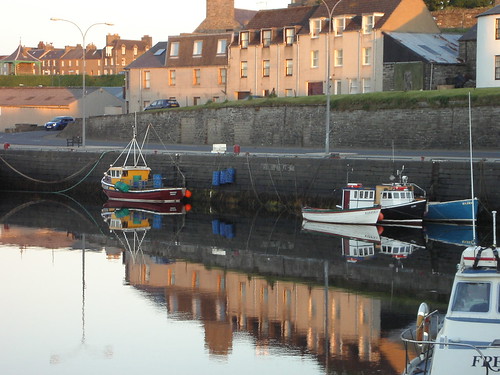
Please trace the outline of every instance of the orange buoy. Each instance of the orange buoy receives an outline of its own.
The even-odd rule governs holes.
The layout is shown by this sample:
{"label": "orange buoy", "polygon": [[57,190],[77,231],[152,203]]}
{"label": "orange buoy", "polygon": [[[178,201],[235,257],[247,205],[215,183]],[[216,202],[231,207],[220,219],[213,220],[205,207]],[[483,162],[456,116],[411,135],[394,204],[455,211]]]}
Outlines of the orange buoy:
{"label": "orange buoy", "polygon": [[379,222],[384,220],[384,214],[383,216],[382,212],[380,212],[378,218],[378,220]]}
{"label": "orange buoy", "polygon": [[377,226],[377,231],[380,236],[383,232],[384,231],[384,227],[382,226]]}
{"label": "orange buoy", "polygon": [[184,206],[186,212],[189,212],[192,208],[191,204],[186,204],[185,207]]}
{"label": "orange buoy", "polygon": [[190,198],[192,195],[191,191],[186,189],[185,193],[185,197],[188,198]]}

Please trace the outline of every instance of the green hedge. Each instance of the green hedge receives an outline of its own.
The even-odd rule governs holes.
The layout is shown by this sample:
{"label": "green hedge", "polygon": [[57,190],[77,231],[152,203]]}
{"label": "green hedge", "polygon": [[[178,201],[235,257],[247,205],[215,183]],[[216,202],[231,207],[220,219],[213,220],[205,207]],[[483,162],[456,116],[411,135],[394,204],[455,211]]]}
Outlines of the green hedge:
{"label": "green hedge", "polygon": [[[39,86],[74,87],[82,86],[82,75],[60,75],[16,76],[12,75],[4,76],[0,75],[0,87],[11,87],[26,86],[30,87]],[[105,87],[122,87],[124,84],[125,76],[120,74],[118,75],[86,76],[86,86]]]}

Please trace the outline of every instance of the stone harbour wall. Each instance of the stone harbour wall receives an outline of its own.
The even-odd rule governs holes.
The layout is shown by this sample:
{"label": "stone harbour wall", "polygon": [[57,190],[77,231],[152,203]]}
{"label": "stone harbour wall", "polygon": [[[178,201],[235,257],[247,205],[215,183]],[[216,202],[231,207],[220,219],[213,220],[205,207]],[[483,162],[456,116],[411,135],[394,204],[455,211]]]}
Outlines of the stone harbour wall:
{"label": "stone harbour wall", "polygon": [[[323,148],[325,137],[325,107],[318,105],[303,106],[237,107],[215,109],[175,110],[153,113],[145,112],[127,115],[94,117],[88,119],[86,130],[87,138],[103,141],[127,141],[131,138],[133,124],[137,122],[140,133],[149,124],[153,125],[159,138],[166,144],[184,144],[211,145],[215,143],[226,143],[229,147],[235,144],[257,146]],[[332,109],[330,120],[330,150],[355,148],[419,150],[425,149],[456,150],[469,150],[469,111],[467,107],[455,107],[451,106],[444,108],[425,107],[409,109],[343,111]],[[471,113],[474,149],[479,150],[493,150],[498,149],[500,134],[498,123],[500,116],[500,107],[473,107]],[[62,130],[61,137],[67,138],[70,132],[79,131],[75,128]]]}
{"label": "stone harbour wall", "polygon": [[[340,203],[340,192],[346,181],[359,183],[370,186],[391,181],[390,177],[403,169],[409,181],[424,189],[431,200],[449,200],[469,198],[471,194],[470,183],[470,162],[419,160],[402,161],[336,158],[314,158],[299,156],[273,156],[245,154],[200,154],[194,155],[157,152],[147,155],[148,162],[154,173],[158,173],[174,184],[179,185],[185,179],[186,185],[193,193],[193,199],[208,204],[215,202],[227,202],[229,196],[232,201],[255,206],[272,204],[288,206],[293,211],[305,204],[332,207]],[[93,152],[34,151],[9,149],[0,151],[0,190],[66,192],[73,194],[101,195],[100,180],[105,170],[118,157],[118,152],[97,153]],[[474,176],[475,196],[479,198],[482,212],[500,211],[500,190],[497,185],[500,174],[500,162],[476,161],[474,165]],[[232,180],[214,179],[214,174],[228,173],[229,169],[232,173]],[[182,174],[176,173],[178,167]]]}

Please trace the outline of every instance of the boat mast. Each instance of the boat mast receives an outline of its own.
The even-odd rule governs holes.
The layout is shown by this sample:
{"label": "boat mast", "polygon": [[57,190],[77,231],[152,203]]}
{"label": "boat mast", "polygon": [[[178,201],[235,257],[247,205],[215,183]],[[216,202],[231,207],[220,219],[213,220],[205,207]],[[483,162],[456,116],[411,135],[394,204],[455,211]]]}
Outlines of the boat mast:
{"label": "boat mast", "polygon": [[471,192],[471,205],[473,226],[473,239],[474,245],[476,242],[476,230],[475,226],[476,222],[474,212],[475,214],[474,201],[474,191],[473,168],[473,161],[472,157],[473,157],[472,134],[471,108],[471,95],[470,90],[468,94],[469,117],[469,142],[470,164],[470,170]]}

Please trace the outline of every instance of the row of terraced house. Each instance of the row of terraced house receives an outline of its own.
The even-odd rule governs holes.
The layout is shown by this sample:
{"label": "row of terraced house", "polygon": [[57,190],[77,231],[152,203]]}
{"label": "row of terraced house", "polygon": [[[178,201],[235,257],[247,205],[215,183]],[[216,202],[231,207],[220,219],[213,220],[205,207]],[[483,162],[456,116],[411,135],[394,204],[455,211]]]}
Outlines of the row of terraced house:
{"label": "row of terraced house", "polygon": [[[129,112],[140,111],[152,101],[161,98],[175,98],[184,106],[271,95],[284,96],[305,96],[325,93],[329,81],[332,94],[349,94],[395,90],[424,90],[461,85],[468,81],[475,85],[476,47],[474,26],[470,39],[462,35],[441,33],[436,21],[422,0],[292,0],[287,8],[252,12],[234,9],[234,0],[207,0],[206,18],[194,32],[169,37],[167,41],[158,43],[149,51],[126,67],[126,107]],[[327,80],[327,65],[331,74]],[[493,81],[495,84],[495,70],[493,66]]]}
{"label": "row of terraced house", "polygon": [[[56,49],[53,45],[40,42],[36,48],[25,47],[21,45],[12,53],[8,56],[0,57],[0,75],[80,75],[83,71],[83,56],[84,50],[81,44]],[[100,50],[93,44],[87,45],[85,51],[85,68],[87,75],[97,76],[118,74],[123,72],[124,68],[147,51],[152,47],[152,38],[146,34],[139,40],[124,40],[117,34],[107,34],[106,39],[106,47]]]}
{"label": "row of terraced house", "polygon": [[[396,90],[429,90],[467,85],[482,87],[499,86],[500,79],[500,5],[485,9],[468,21],[470,29],[465,35],[442,33],[435,19],[422,0],[292,0],[287,8],[255,11],[234,8],[234,0],[206,0],[206,17],[194,31],[173,36],[152,46],[151,38],[146,36],[140,41],[123,41],[116,35],[108,35],[106,49],[87,48],[87,74],[95,75],[125,73],[125,113],[140,111],[156,99],[175,98],[182,106],[274,95],[281,97],[325,94],[328,83],[332,94],[352,94]],[[79,74],[82,51],[80,47],[80,55],[76,51],[71,62],[51,62],[58,66],[51,73],[50,58],[42,64],[40,74]],[[92,64],[92,54],[98,56]],[[39,61],[44,61],[41,56],[35,57]],[[11,63],[8,69],[16,69]]]}

